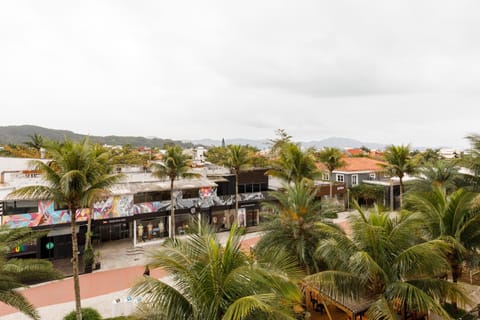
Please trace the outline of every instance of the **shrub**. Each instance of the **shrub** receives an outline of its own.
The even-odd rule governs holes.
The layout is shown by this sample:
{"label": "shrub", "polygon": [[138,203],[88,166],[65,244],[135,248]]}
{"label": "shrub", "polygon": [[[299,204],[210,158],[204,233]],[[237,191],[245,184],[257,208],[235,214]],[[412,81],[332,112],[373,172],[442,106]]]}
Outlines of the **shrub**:
{"label": "shrub", "polygon": [[84,265],[88,265],[91,266],[94,262],[94,258],[95,258],[93,249],[90,245],[89,247],[85,248],[83,256]]}
{"label": "shrub", "polygon": [[[82,308],[81,311],[83,320],[102,320],[102,316],[100,315],[98,311],[92,308]],[[75,311],[73,311],[68,314],[68,315],[64,317],[64,320],[76,320],[76,315]]]}

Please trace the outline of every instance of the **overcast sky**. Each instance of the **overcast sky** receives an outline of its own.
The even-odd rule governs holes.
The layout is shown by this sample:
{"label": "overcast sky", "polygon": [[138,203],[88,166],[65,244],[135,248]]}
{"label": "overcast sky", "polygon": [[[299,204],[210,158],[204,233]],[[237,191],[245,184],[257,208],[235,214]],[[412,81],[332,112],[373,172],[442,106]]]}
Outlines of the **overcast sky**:
{"label": "overcast sky", "polygon": [[480,1],[404,1],[320,1],[282,0],[202,1],[65,1],[18,1],[0,0],[0,126],[30,124],[94,135],[121,135],[152,136],[185,140],[201,138],[273,138],[275,129],[284,128],[297,140],[318,140],[334,136],[388,144],[410,143],[414,146],[467,146],[466,135],[480,132]]}

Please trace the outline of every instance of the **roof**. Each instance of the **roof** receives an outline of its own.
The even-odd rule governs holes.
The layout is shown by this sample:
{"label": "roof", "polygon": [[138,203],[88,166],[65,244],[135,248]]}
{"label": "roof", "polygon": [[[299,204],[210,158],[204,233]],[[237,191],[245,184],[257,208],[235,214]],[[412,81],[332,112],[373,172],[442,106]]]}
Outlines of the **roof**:
{"label": "roof", "polygon": [[[345,165],[341,167],[334,170],[334,172],[376,172],[384,170],[382,165],[386,165],[386,162],[380,161],[365,157],[345,157],[341,159],[345,162]],[[321,163],[317,163],[317,168],[323,171],[328,171],[325,165]]]}
{"label": "roof", "polygon": [[359,315],[365,313],[373,302],[375,302],[375,297],[360,297],[356,299],[349,297],[334,297],[327,292],[321,288],[315,285],[311,284],[304,284],[304,290],[306,294],[312,294],[318,296],[323,300],[325,300],[333,304],[338,308],[354,316]]}

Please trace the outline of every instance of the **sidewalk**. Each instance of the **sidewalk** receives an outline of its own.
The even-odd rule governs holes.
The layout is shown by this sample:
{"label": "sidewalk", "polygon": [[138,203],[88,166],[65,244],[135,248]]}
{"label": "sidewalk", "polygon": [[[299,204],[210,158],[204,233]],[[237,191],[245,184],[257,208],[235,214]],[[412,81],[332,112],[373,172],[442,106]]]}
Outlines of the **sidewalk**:
{"label": "sidewalk", "polygon": [[[125,313],[131,312],[123,303],[128,296],[128,289],[143,275],[144,267],[148,260],[146,253],[151,249],[157,247],[160,243],[144,244],[144,250],[132,250],[133,246],[130,240],[119,240],[107,243],[99,247],[102,257],[102,269],[88,274],[81,274],[80,281],[82,307],[92,307],[96,309],[105,317],[112,317],[116,308],[125,308]],[[64,279],[41,284],[20,290],[25,297],[36,307],[40,314],[42,319],[49,320],[62,320],[65,315],[74,309],[74,300],[73,279],[69,277]],[[0,303],[0,320],[30,320],[27,316],[10,307]],[[247,249],[258,241],[261,236],[261,232],[247,233],[242,238],[242,248]],[[152,269],[151,276],[164,280],[167,275],[162,269]],[[218,234],[219,240],[224,244],[228,236],[228,232]],[[113,301],[120,298],[120,303],[116,306]],[[131,302],[127,306],[132,307]]]}

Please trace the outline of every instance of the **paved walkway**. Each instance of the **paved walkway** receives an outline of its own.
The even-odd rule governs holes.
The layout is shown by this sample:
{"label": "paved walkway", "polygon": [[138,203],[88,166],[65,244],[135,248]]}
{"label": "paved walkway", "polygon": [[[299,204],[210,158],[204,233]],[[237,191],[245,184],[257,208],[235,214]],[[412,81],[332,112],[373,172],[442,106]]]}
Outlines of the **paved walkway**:
{"label": "paved walkway", "polygon": [[[122,241],[109,242],[99,249],[102,255],[102,270],[80,276],[80,282],[82,305],[95,308],[105,317],[110,317],[124,313],[127,314],[133,311],[133,302],[124,300],[128,297],[128,291],[137,280],[141,279],[148,258],[145,253],[151,248],[155,248],[159,243],[144,244],[145,251],[132,248],[131,241]],[[25,297],[36,307],[40,314],[42,319],[49,320],[62,320],[65,315],[74,309],[74,299],[73,280],[72,277],[41,284],[20,290]],[[30,319],[15,309],[0,303],[0,320],[25,320]],[[247,234],[242,239],[242,248],[247,249],[255,244],[260,239],[261,233],[256,232]],[[153,277],[165,279],[167,275],[162,269],[154,269],[150,271]],[[217,234],[223,244],[226,240],[228,232]],[[112,303],[119,298],[119,303]]]}

